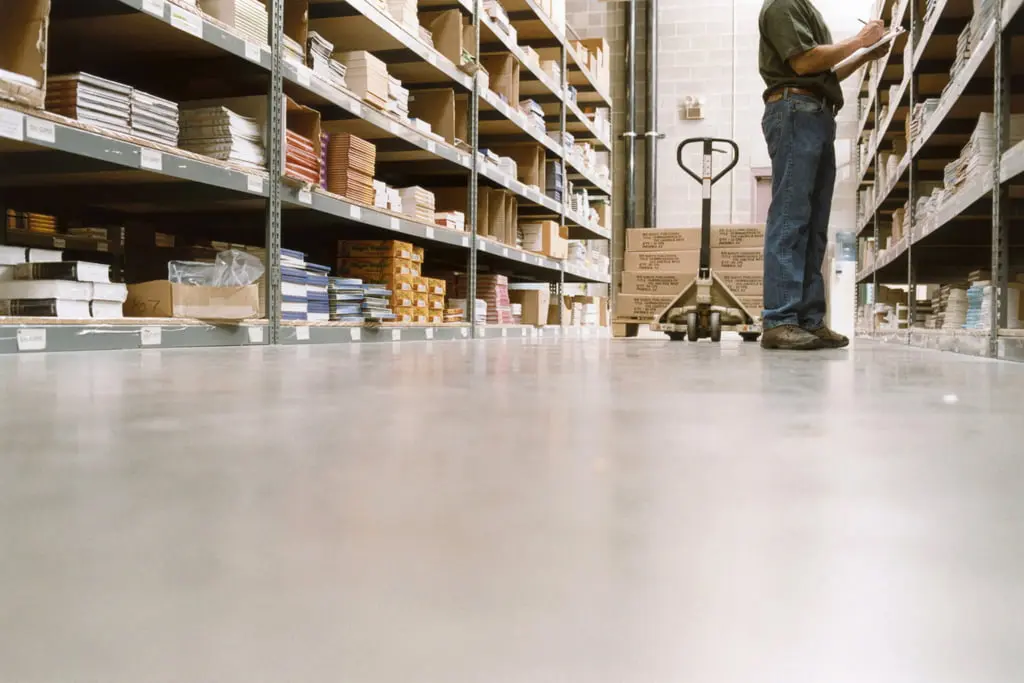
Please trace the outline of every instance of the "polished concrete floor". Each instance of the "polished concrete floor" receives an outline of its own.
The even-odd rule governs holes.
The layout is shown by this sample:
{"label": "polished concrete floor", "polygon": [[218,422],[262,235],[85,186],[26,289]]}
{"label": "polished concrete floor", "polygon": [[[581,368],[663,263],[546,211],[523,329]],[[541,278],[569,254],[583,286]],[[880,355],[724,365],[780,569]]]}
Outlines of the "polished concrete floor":
{"label": "polished concrete floor", "polygon": [[850,351],[768,355],[753,345],[635,341],[499,342],[60,354],[0,358],[0,680],[4,683],[320,683],[1005,683],[1024,680],[1024,366],[862,342]]}

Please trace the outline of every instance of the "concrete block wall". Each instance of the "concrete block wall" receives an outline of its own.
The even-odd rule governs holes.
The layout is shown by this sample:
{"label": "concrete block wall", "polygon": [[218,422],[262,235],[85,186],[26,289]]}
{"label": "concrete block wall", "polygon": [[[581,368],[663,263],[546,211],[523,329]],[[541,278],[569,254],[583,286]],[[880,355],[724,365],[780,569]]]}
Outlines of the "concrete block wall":
{"label": "concrete block wall", "polygon": [[[684,138],[707,136],[732,138],[740,145],[740,161],[731,174],[715,185],[713,196],[713,220],[718,223],[743,223],[751,220],[752,169],[770,166],[760,127],[763,84],[757,70],[758,29],[756,20],[763,0],[659,0],[659,67],[657,76],[659,130],[667,136],[658,143],[658,226],[697,226],[700,220],[701,196],[700,186],[677,167],[675,149]],[[604,37],[610,44],[612,62],[613,134],[616,138],[613,172],[617,188],[624,188],[624,154],[620,136],[624,128],[625,96],[625,3],[600,0],[567,0],[567,22],[583,37]],[[856,188],[853,170],[856,128],[856,97],[850,91],[838,122],[837,158],[840,165],[832,221],[832,231],[855,229]],[[858,19],[868,17],[873,0],[814,0],[837,40],[851,35],[861,28]],[[637,131],[644,132],[644,78],[646,54],[643,1],[638,1],[637,88]],[[614,197],[615,243],[613,250],[613,274],[621,271],[623,200],[621,191]],[[687,96],[701,97],[705,100],[703,120],[691,121],[682,119],[682,105]],[[637,226],[643,225],[643,178],[637,177]],[[643,143],[638,144],[637,171],[643,171]],[[689,166],[699,168],[699,156],[695,150],[687,159]],[[847,90],[855,86],[856,75],[846,82]]]}

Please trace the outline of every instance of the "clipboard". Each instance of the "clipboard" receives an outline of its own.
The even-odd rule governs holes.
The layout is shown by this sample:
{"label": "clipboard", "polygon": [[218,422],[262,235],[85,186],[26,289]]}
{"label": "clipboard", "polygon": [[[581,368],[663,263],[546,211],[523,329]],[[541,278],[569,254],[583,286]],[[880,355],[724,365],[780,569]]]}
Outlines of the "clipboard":
{"label": "clipboard", "polygon": [[864,55],[884,45],[892,43],[895,39],[907,32],[904,27],[900,26],[897,29],[886,34],[875,43],[867,47],[859,49],[847,58],[833,67],[833,71],[838,70],[854,62]]}

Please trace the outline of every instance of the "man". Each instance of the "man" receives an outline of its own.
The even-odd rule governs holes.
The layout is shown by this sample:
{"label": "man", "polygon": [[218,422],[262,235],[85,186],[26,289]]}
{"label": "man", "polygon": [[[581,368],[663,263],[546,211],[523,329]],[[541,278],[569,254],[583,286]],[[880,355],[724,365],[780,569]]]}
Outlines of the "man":
{"label": "man", "polygon": [[762,348],[803,350],[846,347],[850,340],[823,325],[826,309],[824,281],[821,270],[828,237],[828,229],[835,178],[835,116],[844,103],[840,82],[869,61],[883,56],[888,47],[879,48],[834,71],[834,67],[860,49],[872,45],[884,36],[884,23],[878,20],[869,21],[855,37],[834,44],[820,13],[809,0],[765,0],[759,16],[759,71],[766,85],[762,126],[772,164],[772,198],[767,218],[764,267],[764,321]]}

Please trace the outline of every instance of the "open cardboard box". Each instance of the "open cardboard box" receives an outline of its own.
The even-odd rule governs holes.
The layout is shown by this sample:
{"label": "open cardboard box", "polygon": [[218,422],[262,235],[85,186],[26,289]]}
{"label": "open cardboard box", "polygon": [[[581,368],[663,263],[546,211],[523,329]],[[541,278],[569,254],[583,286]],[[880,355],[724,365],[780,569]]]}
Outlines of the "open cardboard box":
{"label": "open cardboard box", "polygon": [[1,0],[0,5],[0,69],[33,79],[37,84],[33,85],[0,77],[0,99],[39,109],[45,106],[47,67],[47,48],[50,8],[50,0]]}
{"label": "open cardboard box", "polygon": [[517,179],[527,185],[535,185],[543,192],[546,186],[545,165],[546,156],[544,147],[535,143],[520,143],[509,145],[498,145],[490,146],[491,150],[500,155],[512,158],[517,163]]}
{"label": "open cardboard box", "polygon": [[177,284],[166,280],[159,280],[128,285],[128,297],[124,307],[125,315],[131,317],[193,318],[229,322],[235,322],[258,317],[260,313],[260,286],[256,284],[236,287],[214,287]]}
{"label": "open cardboard box", "polygon": [[415,90],[410,93],[409,104],[410,117],[420,119],[430,124],[432,132],[439,134],[450,144],[468,140],[468,96],[463,95],[457,96],[452,88]]}
{"label": "open cardboard box", "polygon": [[479,61],[488,72],[490,80],[490,89],[505,98],[510,106],[518,110],[520,93],[520,65],[517,59],[509,53],[482,54]]}
{"label": "open cardboard box", "polygon": [[550,289],[547,285],[537,286],[529,284],[519,286],[509,285],[509,295],[511,303],[521,303],[522,309],[521,322],[525,325],[544,326],[548,324],[551,301]]}

